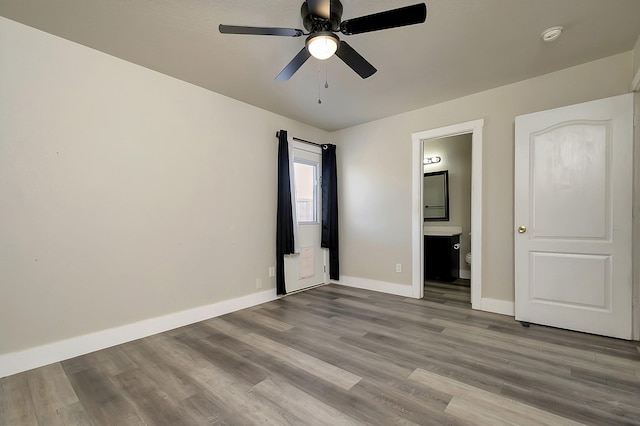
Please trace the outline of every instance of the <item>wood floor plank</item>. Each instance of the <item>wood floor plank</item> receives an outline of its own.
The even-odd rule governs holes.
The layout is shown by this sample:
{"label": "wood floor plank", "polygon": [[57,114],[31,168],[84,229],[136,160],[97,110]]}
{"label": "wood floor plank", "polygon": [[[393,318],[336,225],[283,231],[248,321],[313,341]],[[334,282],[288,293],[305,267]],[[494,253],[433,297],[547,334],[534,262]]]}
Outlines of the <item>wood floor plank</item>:
{"label": "wood floor plank", "polygon": [[205,369],[213,365],[222,370],[235,375],[244,382],[252,385],[260,382],[268,377],[268,373],[260,366],[255,364],[252,359],[245,357],[241,354],[222,345],[217,345],[208,340],[204,340],[191,336],[188,333],[184,333],[176,338],[182,343],[190,349],[200,354],[200,355],[209,362]]}
{"label": "wood floor plank", "polygon": [[295,326],[286,322],[275,319],[272,317],[254,311],[247,315],[248,319],[252,322],[259,324],[265,327],[270,328],[276,331],[285,331],[290,329]]}
{"label": "wood floor plank", "polygon": [[291,308],[263,311],[262,312],[265,316],[269,316],[275,319],[282,319],[295,324],[295,328],[304,328],[321,333],[327,338],[336,338],[342,336],[352,336],[354,335],[361,336],[366,333],[360,330],[356,330],[351,327],[345,327],[337,326],[323,318],[323,328],[317,328],[318,320],[315,315],[309,313],[303,309],[294,306],[292,310]]}
{"label": "wood floor plank", "polygon": [[0,378],[0,424],[14,425],[27,425],[38,424],[35,407],[34,407],[30,389],[28,383],[27,375],[23,373],[2,378]]}
{"label": "wood floor plank", "polygon": [[545,421],[541,419],[534,414],[531,417],[527,418],[516,412],[506,416],[506,410],[501,409],[497,411],[493,401],[486,401],[476,398],[468,398],[455,396],[452,400],[446,410],[446,412],[456,418],[465,420],[474,425],[483,426],[512,426],[516,424],[537,425],[551,425],[555,426],[568,425],[581,425],[583,424],[566,419],[555,420],[551,422]]}
{"label": "wood floor plank", "polygon": [[249,419],[245,418],[242,413],[236,413],[235,409],[228,407],[224,404],[213,400],[211,393],[205,391],[206,395],[200,394],[196,394],[181,402],[185,410],[192,411],[194,415],[199,416],[204,419],[203,424],[215,425],[222,426],[240,424],[250,424]]}
{"label": "wood floor plank", "polygon": [[114,380],[123,394],[127,399],[136,409],[136,411],[146,424],[159,425],[173,425],[178,424],[188,426],[195,426],[202,423],[202,419],[195,416],[193,412],[184,410],[180,404],[180,400],[174,400],[157,382],[140,369],[126,371],[115,376]]}
{"label": "wood floor plank", "polygon": [[[482,407],[484,412],[492,414],[491,421],[511,425],[518,423],[548,425],[579,425],[582,424],[544,411],[486,391],[421,369],[416,369],[409,378],[420,382],[425,385],[449,394],[453,396],[452,402],[457,406],[456,400],[464,400],[469,402],[471,407],[477,407],[478,412]],[[459,417],[471,421],[475,419],[463,416],[463,412],[475,411],[470,409],[461,410],[447,407],[447,411],[455,413]],[[495,409],[500,406],[500,410]]]}
{"label": "wood floor plank", "polygon": [[168,360],[163,358],[155,351],[151,347],[148,342],[142,341],[138,345],[133,345],[127,349],[127,354],[139,367],[143,371],[157,383],[158,387],[164,390],[169,395],[176,400],[184,400],[198,393],[199,389],[195,387],[190,383],[184,370],[176,366]]}
{"label": "wood floor plank", "polygon": [[278,343],[254,333],[245,334],[230,324],[222,320],[208,322],[209,325],[246,343],[279,358],[283,361],[304,369],[315,375],[331,382],[347,390],[357,383],[361,378],[337,367],[284,345]]}
{"label": "wood floor plank", "polygon": [[607,356],[600,356],[590,350],[586,351],[575,348],[546,342],[541,346],[537,340],[524,336],[516,336],[501,333],[491,330],[473,329],[468,326],[454,323],[444,320],[434,319],[435,323],[445,326],[443,334],[461,337],[471,332],[476,340],[485,341],[490,340],[494,346],[501,346],[505,348],[512,348],[519,351],[523,356],[534,357],[538,359],[552,362],[556,361],[571,367],[593,369],[606,373],[611,369],[618,369],[624,372],[632,373],[640,367],[638,360],[630,360]]}
{"label": "wood floor plank", "polygon": [[59,363],[55,363],[33,370],[27,372],[27,378],[32,397],[35,405],[40,405],[44,404],[51,405],[57,408],[62,407],[76,403],[78,399],[62,367]]}
{"label": "wood floor plank", "polygon": [[41,368],[29,371],[26,374],[29,388],[32,398],[39,424],[64,424],[73,417],[78,419],[86,418],[86,412],[84,415],[77,404],[79,401],[76,394],[68,380],[66,374],[59,363],[55,363]]}
{"label": "wood floor plank", "polygon": [[305,419],[314,419],[313,423],[319,425],[335,426],[342,425],[351,425],[355,426],[364,424],[336,409],[314,398],[310,395],[291,385],[285,381],[279,380],[266,379],[253,387],[266,398],[283,407],[295,413],[298,418]]}
{"label": "wood floor plank", "polygon": [[487,424],[542,425],[547,424],[640,425],[640,343],[533,325],[525,329],[512,317],[470,310],[467,289],[456,284],[436,283],[425,289],[425,298],[420,300],[335,285],[319,287],[246,309],[15,375],[0,379],[0,425],[126,425],[130,424],[223,425],[341,424],[392,425],[478,425]]}
{"label": "wood floor plank", "polygon": [[122,394],[120,390],[115,386],[110,377],[105,376],[93,368],[88,369],[67,375],[79,399],[93,423],[98,424],[120,424],[130,426],[147,424],[142,419],[137,411]]}
{"label": "wood floor plank", "polygon": [[360,382],[354,387],[353,392],[362,394],[364,397],[373,399],[376,403],[393,413],[399,418],[403,418],[410,422],[417,424],[424,424],[428,422],[432,424],[460,425],[467,423],[445,412],[451,397],[442,397],[440,392],[423,392],[416,387],[409,385],[404,381],[388,388],[386,392],[380,392],[380,383],[366,379]]}
{"label": "wood floor plank", "polygon": [[287,410],[274,403],[253,390],[253,388],[245,384],[226,372],[214,366],[192,372],[192,376],[202,384],[209,392],[209,397],[219,401],[219,405],[235,407],[234,413],[242,424],[272,424],[276,425],[289,424],[302,424],[304,420]]}
{"label": "wood floor plank", "polygon": [[578,336],[573,332],[545,326],[533,325],[526,330],[521,327],[518,322],[514,321],[514,324],[509,327],[502,325],[491,324],[487,329],[506,334],[522,335],[524,331],[528,337],[538,340],[543,340],[547,342],[571,347],[621,358],[637,359],[638,355],[636,349],[628,345],[628,342],[618,339],[608,339],[602,336],[591,335],[582,333]]}
{"label": "wood floor plank", "polygon": [[359,377],[366,377],[384,382],[390,383],[396,378],[408,376],[412,370],[404,367],[389,363],[387,358],[378,355],[347,344],[341,338],[318,340],[318,333],[305,333],[300,327],[278,336],[274,335],[268,336],[270,339],[305,353],[310,354],[326,363],[334,365]]}

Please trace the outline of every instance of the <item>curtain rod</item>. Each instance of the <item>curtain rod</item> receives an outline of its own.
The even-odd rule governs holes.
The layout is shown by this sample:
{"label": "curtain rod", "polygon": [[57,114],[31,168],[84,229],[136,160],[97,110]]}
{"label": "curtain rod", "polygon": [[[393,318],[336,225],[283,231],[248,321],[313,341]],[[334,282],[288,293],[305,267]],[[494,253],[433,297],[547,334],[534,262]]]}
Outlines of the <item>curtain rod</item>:
{"label": "curtain rod", "polygon": [[[313,145],[319,147],[324,148],[326,144],[320,144],[302,139],[295,137],[293,137],[293,140],[296,141],[305,143]],[[276,132],[276,138],[280,138],[279,137],[280,131]]]}

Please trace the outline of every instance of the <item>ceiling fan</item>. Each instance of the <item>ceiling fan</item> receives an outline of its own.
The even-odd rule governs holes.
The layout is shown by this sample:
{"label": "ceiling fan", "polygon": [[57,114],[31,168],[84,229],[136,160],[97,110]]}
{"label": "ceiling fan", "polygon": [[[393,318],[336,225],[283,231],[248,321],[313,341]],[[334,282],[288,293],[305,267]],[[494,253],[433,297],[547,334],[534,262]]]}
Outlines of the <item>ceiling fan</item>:
{"label": "ceiling fan", "polygon": [[305,0],[300,8],[304,27],[308,32],[299,29],[270,27],[257,27],[226,25],[219,24],[219,33],[232,34],[263,35],[293,37],[308,36],[305,45],[287,66],[276,76],[276,80],[289,80],[293,75],[307,60],[311,56],[321,60],[331,57],[334,53],[351,68],[364,79],[374,74],[377,70],[347,43],[341,40],[335,33],[340,32],[345,35],[351,35],[416,24],[425,22],[427,13],[426,4],[422,3],[342,21],[343,6],[339,0]]}

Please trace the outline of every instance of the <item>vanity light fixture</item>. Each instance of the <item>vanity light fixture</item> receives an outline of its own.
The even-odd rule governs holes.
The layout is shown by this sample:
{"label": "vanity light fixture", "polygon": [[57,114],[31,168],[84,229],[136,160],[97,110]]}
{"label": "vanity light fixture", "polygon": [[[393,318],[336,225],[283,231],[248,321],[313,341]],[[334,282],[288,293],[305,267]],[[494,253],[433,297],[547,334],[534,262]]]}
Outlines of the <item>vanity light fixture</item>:
{"label": "vanity light fixture", "polygon": [[442,162],[441,161],[441,157],[437,156],[432,156],[434,157],[428,157],[424,158],[424,165],[434,164]]}
{"label": "vanity light fixture", "polygon": [[318,31],[310,36],[306,41],[306,46],[310,54],[314,57],[320,60],[324,60],[330,58],[337,51],[339,40],[333,33],[326,31]]}

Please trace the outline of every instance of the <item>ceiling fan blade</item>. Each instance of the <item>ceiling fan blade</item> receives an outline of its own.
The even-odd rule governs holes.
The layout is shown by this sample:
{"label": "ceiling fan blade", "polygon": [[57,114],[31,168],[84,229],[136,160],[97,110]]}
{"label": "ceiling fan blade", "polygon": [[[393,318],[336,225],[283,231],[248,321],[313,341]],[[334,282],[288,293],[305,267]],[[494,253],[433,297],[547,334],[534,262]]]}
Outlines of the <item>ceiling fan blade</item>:
{"label": "ceiling fan blade", "polygon": [[329,19],[331,10],[330,9],[331,4],[330,0],[307,0],[307,4],[309,12],[313,15],[317,16],[324,19]]}
{"label": "ceiling fan blade", "polygon": [[237,34],[260,35],[282,36],[293,37],[298,37],[303,35],[303,31],[299,29],[287,28],[262,27],[237,26],[220,24],[219,27],[219,32],[225,34]]}
{"label": "ceiling fan blade", "polygon": [[343,21],[340,25],[340,31],[346,35],[351,35],[381,30],[398,27],[416,24],[425,22],[427,13],[426,4],[421,3],[414,5],[347,20]]}
{"label": "ceiling fan blade", "polygon": [[303,47],[302,49],[290,62],[276,77],[275,80],[282,81],[289,80],[298,69],[305,63],[307,59],[311,56],[306,47]]}
{"label": "ceiling fan blade", "polygon": [[336,52],[336,55],[346,64],[364,79],[368,78],[378,70],[359,54],[348,44],[344,41],[341,41],[340,46]]}

